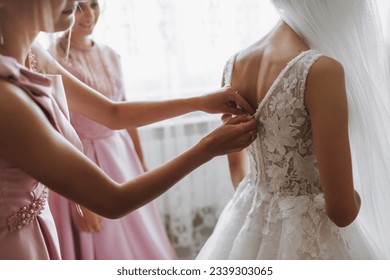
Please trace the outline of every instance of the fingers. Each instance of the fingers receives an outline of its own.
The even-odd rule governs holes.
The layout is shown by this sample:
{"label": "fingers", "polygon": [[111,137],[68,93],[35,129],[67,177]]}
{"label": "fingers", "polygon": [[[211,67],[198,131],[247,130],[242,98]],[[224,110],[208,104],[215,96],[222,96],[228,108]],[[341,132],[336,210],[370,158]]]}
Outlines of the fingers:
{"label": "fingers", "polygon": [[256,120],[252,117],[242,115],[233,118],[231,117],[224,122],[225,125],[237,126],[240,135],[238,136],[242,141],[238,149],[239,150],[243,149],[249,145],[254,141],[255,141],[258,135],[258,124]]}
{"label": "fingers", "polygon": [[233,117],[232,114],[224,114],[221,116],[221,120],[224,124]]}
{"label": "fingers", "polygon": [[87,224],[83,225],[80,229],[82,231],[92,233],[96,233],[101,231],[101,225],[99,224]]}
{"label": "fingers", "polygon": [[[241,108],[247,112],[248,114],[252,115],[256,112],[255,111],[249,103],[241,96],[235,91],[233,91],[229,97],[228,102],[233,102],[237,105],[236,108],[239,112],[241,112],[243,111],[239,109]],[[235,109],[234,107],[233,109]]]}
{"label": "fingers", "polygon": [[242,133],[237,137],[236,138],[237,141],[236,144],[237,145],[233,151],[236,152],[240,151],[244,149],[250,145],[257,139],[258,133],[257,128],[256,128],[243,133]]}
{"label": "fingers", "polygon": [[225,111],[229,113],[229,114],[236,115],[241,115],[245,114],[249,115],[250,114],[246,111],[238,108],[234,108],[229,106],[227,106]]}
{"label": "fingers", "polygon": [[250,131],[253,130],[257,133],[257,124],[258,124],[256,119],[252,117],[243,115],[239,115],[239,116],[233,118],[227,119],[224,122],[224,124],[229,125],[235,125],[240,124],[241,126],[242,132],[245,133]]}
{"label": "fingers", "polygon": [[250,142],[252,142],[256,139],[258,135],[258,130],[256,129],[251,130],[249,132],[250,138]]}
{"label": "fingers", "polygon": [[254,120],[254,118],[250,116],[243,115],[239,115],[235,117],[225,117],[225,124],[229,125],[233,125],[243,123],[245,123],[251,120]]}
{"label": "fingers", "polygon": [[257,133],[258,128],[257,130],[258,123],[255,119],[251,119],[246,122],[242,122],[241,125],[243,129],[244,133],[247,132],[251,131],[255,131]]}
{"label": "fingers", "polygon": [[101,224],[101,220],[100,217],[94,217],[88,216],[88,218],[86,219],[84,218],[80,225],[80,231],[87,232],[91,233],[100,232],[102,228]]}

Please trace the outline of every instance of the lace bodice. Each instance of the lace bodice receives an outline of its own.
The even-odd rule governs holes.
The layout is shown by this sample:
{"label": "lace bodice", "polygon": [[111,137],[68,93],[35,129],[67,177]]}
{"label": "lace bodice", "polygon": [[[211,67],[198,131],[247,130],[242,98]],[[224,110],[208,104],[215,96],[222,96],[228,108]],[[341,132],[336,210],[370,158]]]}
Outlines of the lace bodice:
{"label": "lace bodice", "polygon": [[[326,216],[324,195],[322,191],[313,144],[311,122],[304,103],[306,79],[311,66],[322,55],[316,51],[310,50],[300,54],[289,62],[276,79],[258,107],[255,116],[259,123],[258,137],[248,149],[250,162],[250,171],[238,186],[234,195],[223,211],[212,235],[199,254],[198,259],[371,259],[376,257],[358,226],[353,224],[345,228],[339,228]],[[235,56],[229,60],[225,69],[225,84],[230,85]]]}
{"label": "lace bodice", "polygon": [[[257,109],[255,116],[259,123],[258,139],[248,148],[250,164],[250,173],[249,178],[257,186],[271,193],[276,193],[283,196],[296,196],[308,194],[316,195],[322,192],[314,151],[310,118],[304,104],[304,97],[306,78],[311,65],[322,55],[316,51],[310,50],[301,53],[289,62],[276,79]],[[232,71],[236,55],[229,60],[225,69],[225,84],[230,85]]]}

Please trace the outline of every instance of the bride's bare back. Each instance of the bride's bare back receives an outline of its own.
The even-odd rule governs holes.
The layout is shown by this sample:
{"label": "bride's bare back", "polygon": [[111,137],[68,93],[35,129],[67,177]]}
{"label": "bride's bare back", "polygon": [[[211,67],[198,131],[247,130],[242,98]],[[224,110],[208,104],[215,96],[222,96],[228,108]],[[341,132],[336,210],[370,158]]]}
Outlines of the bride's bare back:
{"label": "bride's bare back", "polygon": [[[354,220],[359,212],[360,202],[358,195],[354,192],[348,130],[348,111],[344,75],[343,68],[339,62],[323,55],[311,67],[305,84],[304,101],[305,107],[310,116],[315,152],[326,204],[326,211],[329,217],[339,226],[346,226]],[[309,48],[291,28],[285,23],[281,21],[266,37],[239,53],[235,60],[232,75],[231,86],[241,94],[254,108],[258,108],[264,98],[277,79],[290,61]],[[243,166],[245,161],[242,153],[229,154],[229,161],[233,183],[236,187],[245,174]]]}
{"label": "bride's bare back", "polygon": [[296,34],[286,23],[280,23],[266,36],[262,39],[239,53],[236,59],[233,72],[232,87],[240,92],[239,93],[249,101],[253,108],[257,108],[259,104],[270,88],[277,77],[290,60],[297,56],[301,52],[310,49]]}

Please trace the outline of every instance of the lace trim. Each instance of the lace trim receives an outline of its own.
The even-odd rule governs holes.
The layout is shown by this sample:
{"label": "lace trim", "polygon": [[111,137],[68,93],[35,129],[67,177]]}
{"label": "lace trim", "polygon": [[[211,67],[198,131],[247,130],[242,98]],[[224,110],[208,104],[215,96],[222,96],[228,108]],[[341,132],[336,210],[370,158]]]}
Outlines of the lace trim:
{"label": "lace trim", "polygon": [[256,119],[257,117],[264,105],[272,94],[277,86],[279,85],[280,81],[285,75],[290,68],[298,61],[304,56],[309,53],[316,52],[318,52],[317,51],[309,49],[309,50],[304,51],[299,54],[288,62],[284,68],[279,74],[272,84],[270,88],[263,99],[261,101],[254,115]]}
{"label": "lace trim", "polygon": [[237,56],[238,56],[239,52],[237,52],[227,61],[224,70],[224,86],[231,86],[232,79],[232,75],[235,61]]}
{"label": "lace trim", "polygon": [[[311,67],[306,67],[304,70],[302,75],[303,79],[301,84],[300,87],[299,91],[301,96],[300,97],[303,101],[304,99],[304,95],[306,83],[307,78],[308,74],[309,70],[310,72]],[[314,64],[322,55],[321,53],[318,53],[310,57],[310,61],[308,63],[310,66]]]}
{"label": "lace trim", "polygon": [[268,215],[266,224],[262,232],[263,235],[271,235],[273,226],[279,221],[283,222],[290,244],[299,255],[305,255],[311,259],[331,259],[331,249],[321,237],[321,230],[325,227],[329,228],[333,236],[339,240],[339,231],[335,225],[329,221],[324,211],[324,198],[322,193],[317,195],[306,195],[295,197],[285,197],[273,196],[269,205],[274,209],[270,211],[274,215]]}

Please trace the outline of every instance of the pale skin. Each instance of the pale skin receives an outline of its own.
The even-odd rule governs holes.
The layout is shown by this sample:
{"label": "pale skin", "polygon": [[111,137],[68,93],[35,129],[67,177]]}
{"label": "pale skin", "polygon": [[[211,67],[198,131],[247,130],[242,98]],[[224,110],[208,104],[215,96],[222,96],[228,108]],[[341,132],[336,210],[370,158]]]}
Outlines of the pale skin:
{"label": "pale skin", "polygon": [[[0,157],[17,167],[63,196],[86,207],[97,214],[110,218],[120,217],[149,202],[161,194],[194,169],[216,156],[241,150],[253,141],[249,131],[256,132],[256,120],[245,115],[239,116],[213,131],[194,146],[169,162],[131,181],[119,184],[111,179],[53,128],[46,116],[38,105],[30,99],[22,89],[5,80],[0,80]],[[223,112],[242,113],[228,106],[226,100],[232,98],[250,113],[254,110],[230,89],[219,91],[213,94],[187,99],[144,103],[112,102],[81,83],[67,72],[44,51],[40,47],[36,48],[38,60],[45,66],[45,72],[62,74],[66,91],[78,93],[67,96],[70,109],[100,122],[112,128],[125,128],[143,125],[196,110],[217,113]],[[46,6],[35,6],[48,1],[12,0],[1,0],[0,3],[3,13],[1,20],[5,44],[0,46],[0,54],[14,57],[22,65],[25,61],[29,50],[39,31],[59,31],[68,29],[73,21],[73,9],[75,1],[55,0],[50,1],[50,9]],[[50,30],[35,17],[40,14],[52,15],[56,30]],[[159,113],[151,115],[150,111]]]}
{"label": "pale skin", "polygon": [[[358,193],[354,190],[350,149],[348,131],[348,109],[344,74],[342,65],[335,60],[328,57],[321,57],[311,68],[307,78],[305,96],[305,105],[311,119],[314,145],[321,183],[324,192],[326,213],[335,224],[340,227],[346,226],[353,222],[357,216],[360,208],[360,199]],[[238,90],[243,97],[256,109],[277,76],[291,59],[301,52],[310,49],[286,23],[281,22],[265,37],[238,55],[233,72],[232,87]],[[245,151],[228,154],[232,182],[235,189],[246,173],[245,162],[246,164]]]}

